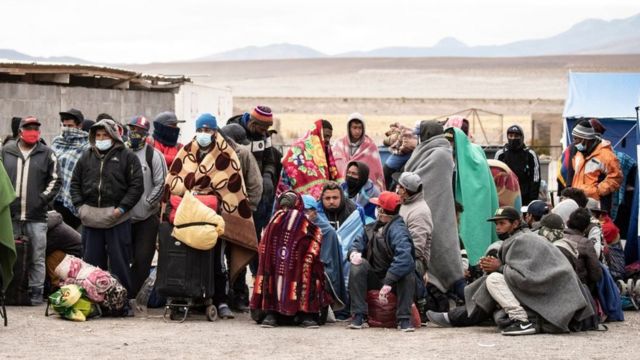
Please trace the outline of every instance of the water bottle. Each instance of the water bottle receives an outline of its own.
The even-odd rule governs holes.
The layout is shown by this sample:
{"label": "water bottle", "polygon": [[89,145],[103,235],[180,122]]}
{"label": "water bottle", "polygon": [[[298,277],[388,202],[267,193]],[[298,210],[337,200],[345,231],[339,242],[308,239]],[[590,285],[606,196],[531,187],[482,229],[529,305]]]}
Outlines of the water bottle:
{"label": "water bottle", "polygon": [[154,287],[156,279],[156,268],[153,269],[141,288],[136,297],[136,306],[139,311],[146,312],[149,299],[151,293]]}

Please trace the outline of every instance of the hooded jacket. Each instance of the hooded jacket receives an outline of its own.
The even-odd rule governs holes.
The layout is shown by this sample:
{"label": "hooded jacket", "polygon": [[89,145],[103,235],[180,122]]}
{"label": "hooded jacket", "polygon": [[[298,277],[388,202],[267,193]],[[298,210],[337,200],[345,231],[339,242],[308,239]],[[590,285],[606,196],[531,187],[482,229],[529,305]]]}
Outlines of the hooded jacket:
{"label": "hooded jacket", "polygon": [[416,261],[421,263],[420,268],[423,272],[428,269],[428,263],[430,259],[431,241],[433,226],[431,211],[424,198],[424,193],[420,191],[405,200],[401,205],[399,213],[406,224],[410,233],[415,247]]}
{"label": "hooded jacket", "polygon": [[[366,126],[364,120],[355,118],[347,122],[347,135],[337,140],[332,148],[337,168],[340,173],[340,178],[344,178],[348,168],[352,162],[357,161],[364,163],[368,166],[367,176],[378,190],[381,191],[385,189],[384,173],[378,147],[375,143],[366,133]],[[351,124],[358,120],[362,125],[362,135],[359,140],[354,142],[351,137],[350,128]]]}
{"label": "hooded jacket", "polygon": [[51,147],[57,157],[61,171],[62,186],[58,194],[55,199],[55,201],[62,203],[64,207],[77,216],[77,210],[73,205],[69,191],[74,168],[77,162],[85,151],[90,148],[88,137],[88,133],[79,129],[69,129],[64,131],[61,135],[53,139]]}
{"label": "hooded jacket", "polygon": [[318,203],[318,213],[323,215],[334,229],[338,230],[348,217],[356,210],[358,206],[351,200],[346,198],[342,193],[340,206],[334,211],[328,212],[324,207],[321,199]]}
{"label": "hooded jacket", "polygon": [[575,172],[572,183],[572,186],[583,190],[587,196],[599,200],[604,197],[610,198],[610,195],[620,188],[623,176],[618,159],[613,151],[610,142],[606,140],[601,140],[590,153],[586,156],[581,152],[577,151],[572,160],[572,165]]}
{"label": "hooded jacket", "polygon": [[371,218],[375,218],[375,205],[369,202],[370,199],[378,196],[380,192],[369,178],[369,169],[367,165],[361,162],[355,161],[350,161],[346,168],[347,169],[354,165],[358,167],[359,177],[357,185],[355,189],[349,189],[348,183],[345,176],[345,182],[341,184],[343,190],[344,196],[353,201],[364,209],[365,215]]}
{"label": "hooded jacket", "polygon": [[60,170],[58,161],[53,151],[41,142],[37,142],[25,160],[19,146],[19,140],[9,143],[2,148],[1,156],[4,166],[14,188],[17,197],[10,206],[12,220],[19,221],[47,222],[47,204],[52,201],[59,191],[61,184]]}
{"label": "hooded jacket", "polygon": [[[497,151],[494,158],[503,162],[515,173],[518,178],[522,200],[522,204],[528,204],[532,201],[538,199],[541,179],[540,170],[540,166],[538,157],[534,150],[529,148],[523,142],[517,147],[513,147],[508,143],[501,149]],[[523,133],[522,128],[517,125],[513,125],[519,128],[521,133]]]}
{"label": "hooded jacket", "polygon": [[[112,120],[104,119],[92,126],[89,136],[91,148],[82,155],[74,170],[71,182],[70,193],[74,205],[78,210],[83,204],[96,208],[106,208],[110,207],[119,208],[127,212],[135,206],[144,192],[144,185],[141,164],[136,155],[130,150],[126,148]],[[104,153],[100,153],[95,146],[95,137],[98,129],[105,129],[112,138],[113,146]]]}

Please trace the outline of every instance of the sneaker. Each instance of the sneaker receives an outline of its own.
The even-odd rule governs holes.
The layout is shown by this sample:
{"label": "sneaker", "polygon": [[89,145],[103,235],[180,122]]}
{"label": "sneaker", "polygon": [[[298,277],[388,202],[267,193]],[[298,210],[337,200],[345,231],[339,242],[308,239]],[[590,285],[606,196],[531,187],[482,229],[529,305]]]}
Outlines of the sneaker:
{"label": "sneaker", "polygon": [[233,313],[229,307],[226,303],[221,303],[217,308],[218,312],[218,316],[223,319],[234,319],[235,317]]}
{"label": "sneaker", "polygon": [[512,336],[521,335],[528,335],[537,333],[535,326],[531,322],[527,321],[526,322],[520,321],[514,321],[511,325],[502,330],[502,335]]}
{"label": "sneaker", "polygon": [[351,322],[348,327],[348,328],[353,329],[360,329],[367,328],[368,324],[366,320],[365,315],[361,314],[354,314],[352,317]]}
{"label": "sneaker", "polygon": [[410,319],[402,319],[399,321],[398,330],[399,330],[403,332],[413,332],[416,330],[415,329]]}
{"label": "sneaker", "polygon": [[261,325],[262,328],[272,328],[277,327],[277,320],[274,314],[269,312],[262,322]]}
{"label": "sneaker", "polygon": [[426,315],[430,322],[431,322],[441,327],[452,327],[452,325],[448,317],[448,313],[444,312],[436,312],[429,310],[428,310],[426,314]]}
{"label": "sneaker", "polygon": [[319,325],[313,318],[306,316],[305,317],[300,324],[300,326],[306,329],[318,329],[319,327]]}

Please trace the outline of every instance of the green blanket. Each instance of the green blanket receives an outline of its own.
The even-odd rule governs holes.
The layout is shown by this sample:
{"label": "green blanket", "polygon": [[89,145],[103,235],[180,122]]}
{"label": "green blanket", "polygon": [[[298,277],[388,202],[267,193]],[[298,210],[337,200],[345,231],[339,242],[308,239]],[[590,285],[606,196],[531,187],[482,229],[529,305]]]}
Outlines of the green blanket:
{"label": "green blanket", "polygon": [[488,246],[497,239],[494,223],[485,221],[492,217],[498,207],[498,199],[494,181],[484,151],[480,146],[471,143],[466,135],[459,128],[448,128],[447,132],[454,130],[456,167],[455,192],[455,200],[463,205],[464,210],[460,218],[460,236],[467,252],[470,263],[475,265],[484,254]]}
{"label": "green blanket", "polygon": [[6,290],[13,277],[13,266],[16,259],[16,253],[10,211],[10,205],[16,197],[14,189],[4,167],[0,160],[0,276],[2,276],[2,282],[3,290]]}

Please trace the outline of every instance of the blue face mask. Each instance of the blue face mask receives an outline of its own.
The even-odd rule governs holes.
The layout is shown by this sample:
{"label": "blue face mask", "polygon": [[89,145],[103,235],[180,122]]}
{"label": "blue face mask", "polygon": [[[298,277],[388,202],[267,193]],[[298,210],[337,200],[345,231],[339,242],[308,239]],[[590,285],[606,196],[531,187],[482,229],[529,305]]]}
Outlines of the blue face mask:
{"label": "blue face mask", "polygon": [[586,145],[585,147],[584,143],[578,143],[580,144],[576,144],[575,147],[578,151],[583,152],[586,150]]}
{"label": "blue face mask", "polygon": [[211,144],[212,140],[212,134],[201,132],[197,133],[196,134],[196,140],[199,145],[204,148],[208,147]]}
{"label": "blue face mask", "polygon": [[112,139],[107,139],[105,140],[96,140],[95,143],[96,148],[101,151],[105,151],[112,147]]}

